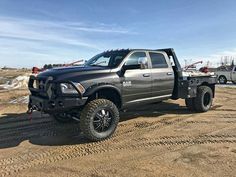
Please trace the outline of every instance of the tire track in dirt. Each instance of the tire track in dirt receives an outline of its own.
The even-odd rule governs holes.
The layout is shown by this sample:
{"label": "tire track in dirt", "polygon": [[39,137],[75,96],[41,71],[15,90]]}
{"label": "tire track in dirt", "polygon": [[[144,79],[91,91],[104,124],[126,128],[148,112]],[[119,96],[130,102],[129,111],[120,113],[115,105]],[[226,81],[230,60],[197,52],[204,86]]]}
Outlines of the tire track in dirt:
{"label": "tire track in dirt", "polygon": [[[35,122],[32,124],[24,124],[21,126],[8,128],[4,128],[4,130],[1,130],[0,128],[0,139],[4,137],[4,136],[8,136],[17,134],[21,131],[22,131],[26,133],[31,131],[35,131],[35,129],[43,129],[48,130],[46,129],[57,127],[66,128],[66,125],[62,125],[50,120],[46,121],[40,122],[39,121]],[[161,126],[167,125],[171,125],[176,123],[191,124],[205,124],[224,123],[235,123],[236,121],[216,121],[218,120],[210,121],[200,121],[202,120],[196,121],[189,121],[185,119],[177,119],[173,121],[170,120],[172,119],[164,119],[166,120],[161,120],[149,122],[136,122],[133,128],[144,128],[154,126],[153,129],[157,128],[155,125],[159,127],[160,126],[156,124],[164,124]],[[73,128],[80,125],[77,124],[75,126],[74,123],[69,125]],[[123,128],[131,125],[125,124],[124,125],[118,126],[122,128]],[[229,118],[227,117],[223,116],[225,117],[223,118]]]}
{"label": "tire track in dirt", "polygon": [[119,125],[119,127],[117,131],[113,136],[113,139],[121,137],[123,135],[127,136],[128,132],[129,133],[139,134],[139,131],[136,131],[143,128],[149,128],[154,127],[151,129],[159,128],[167,126],[187,120],[183,118],[181,119],[177,118],[177,115],[175,115],[173,116],[166,117],[158,120],[147,122],[149,121],[138,121],[130,123],[127,123]]}
{"label": "tire track in dirt", "polygon": [[[19,128],[7,129],[3,131],[0,131],[0,145],[9,141],[13,141],[14,139],[19,140],[17,141],[22,140],[34,137],[40,136],[50,136],[50,134],[53,134],[54,136],[61,135],[56,132],[62,132],[61,134],[65,133],[69,135],[74,132],[78,133],[79,129],[78,130],[79,125],[78,124],[62,125],[55,122],[49,121],[50,122],[45,122],[35,123],[31,125],[26,125]],[[120,131],[119,134],[118,134],[114,136],[119,136],[126,133],[135,131],[137,129],[144,128],[155,125],[157,123],[155,122],[150,122],[152,123],[146,122],[143,122],[139,123],[135,123],[135,129],[133,128],[127,131]],[[164,125],[170,125],[170,123],[164,123]],[[163,123],[163,121],[160,122]],[[75,131],[71,131],[71,130],[73,130]]]}
{"label": "tire track in dirt", "polygon": [[24,163],[20,163],[20,161],[25,162],[19,156],[19,162],[15,164],[6,163],[8,160],[0,161],[0,170],[1,174],[6,175],[11,175],[25,169],[49,163],[53,163],[58,161],[65,160],[85,156],[113,151],[130,149],[133,150],[141,148],[147,148],[155,146],[178,146],[182,145],[184,146],[188,145],[205,144],[209,144],[236,143],[236,135],[229,135],[223,134],[225,135],[204,135],[196,137],[187,136],[185,137],[163,137],[144,140],[135,142],[130,145],[117,145],[110,147],[109,144],[113,142],[107,141],[97,143],[93,143],[84,145],[69,146],[58,148],[54,150],[43,153],[34,154],[33,156],[34,158],[31,157],[31,160],[27,161]]}
{"label": "tire track in dirt", "polygon": [[1,126],[7,124],[12,123],[10,124],[16,123],[20,123],[18,122],[25,123],[39,120],[45,120],[43,119],[50,120],[54,120],[48,116],[33,116],[33,119],[30,118],[29,115],[25,115],[25,116],[8,117],[7,118],[3,117],[0,119],[1,125]]}
{"label": "tire track in dirt", "polygon": [[78,124],[68,125],[62,125],[55,122],[53,124],[53,121],[50,125],[46,124],[43,124],[39,126],[37,125],[36,127],[32,126],[26,128],[22,131],[23,130],[10,130],[7,132],[2,134],[0,131],[0,146],[3,146],[9,144],[9,143],[20,142],[28,139],[40,137],[52,137],[64,135],[73,136],[80,134],[80,129]]}
{"label": "tire track in dirt", "polygon": [[[60,124],[56,122],[52,121],[48,120],[50,121],[38,122],[34,122],[33,124],[29,124],[17,127],[17,128],[14,127],[9,129],[9,128],[4,129],[4,131],[2,130],[0,130],[0,140],[1,138],[0,144],[3,143],[3,140],[11,140],[11,141],[16,137],[13,137],[17,135],[16,139],[18,140],[21,139],[25,139],[33,137],[42,136],[49,136],[50,133],[56,135],[54,136],[61,135],[56,133],[56,132],[60,130],[61,132],[64,128],[67,132],[67,127],[70,131],[72,129],[76,129],[76,133],[79,130],[77,128],[80,126],[78,124],[74,125],[76,124]],[[128,125],[127,124],[123,124],[122,126],[121,124],[121,129],[124,129],[125,127],[125,131],[120,130],[119,134],[115,135],[116,136],[122,135],[127,133],[126,129]],[[161,121],[153,122],[149,124],[152,125],[153,125],[159,122],[163,122]],[[137,122],[136,128],[140,128],[140,127]],[[22,133],[27,132],[27,135],[21,135]],[[131,132],[134,131],[133,127],[132,129],[128,130]],[[143,128],[147,127],[148,126],[143,126]],[[46,132],[47,133],[42,133],[42,132]],[[69,135],[71,134],[66,133]]]}
{"label": "tire track in dirt", "polygon": [[[88,155],[96,153],[100,153],[109,151],[126,149],[126,147],[118,147],[110,148],[110,146],[105,144],[95,143],[96,144],[93,143],[87,146],[77,147],[72,147],[60,148],[56,151],[61,151],[56,153],[55,151],[46,152],[42,154],[40,153],[33,156],[36,161],[32,161],[32,165],[29,164],[25,166],[20,165],[20,166],[15,165],[11,165],[11,169],[7,168],[9,173],[5,173],[7,174],[11,174],[11,170],[16,171],[16,169],[21,170],[27,168],[29,168],[35,165],[41,165],[39,164],[49,163],[57,161],[62,160],[79,157],[81,156]],[[157,140],[150,140],[140,143],[140,142],[134,146],[135,145],[131,145],[131,148],[140,147],[138,148],[155,146],[180,145],[191,145],[196,144],[217,143],[235,143],[236,141],[235,139],[231,140],[227,140],[224,138],[235,138],[236,136],[236,135],[204,135],[200,136],[203,140],[193,140],[193,137],[180,137],[160,137],[157,142]],[[44,159],[45,157],[49,157],[53,154],[56,154],[61,154],[48,159]],[[7,160],[3,160],[5,161],[1,161],[0,165],[9,164],[9,162],[6,163]],[[90,149],[86,149],[89,147],[93,148],[92,150]],[[22,159],[20,158],[17,160],[19,161]],[[112,143],[114,146],[114,142],[109,142]],[[98,145],[95,148],[94,145]],[[214,138],[218,138],[219,139],[214,139]],[[167,141],[167,140],[171,140],[172,141]],[[6,168],[4,171],[6,172]],[[165,141],[162,140],[164,139]],[[174,139],[175,141],[172,140]]]}
{"label": "tire track in dirt", "polygon": [[37,132],[26,135],[24,135],[16,137],[9,138],[9,137],[0,140],[0,147],[3,146],[1,147],[7,146],[11,146],[11,144],[14,144],[18,142],[18,144],[26,140],[29,140],[34,138],[45,137],[57,137],[69,135],[70,136],[75,136],[79,134],[80,133],[80,129],[78,128],[76,129],[63,129],[55,131],[49,130],[46,131],[41,133],[42,130],[39,130],[37,134]]}
{"label": "tire track in dirt", "polygon": [[[128,133],[132,133],[134,135],[143,133],[137,130],[144,129],[148,129],[148,131],[153,131],[153,129],[169,126],[180,123],[187,124],[210,124],[218,121],[202,121],[204,120],[195,121],[187,120],[197,116],[196,114],[188,115],[189,116],[175,114],[168,117],[166,117],[160,120],[152,121],[138,121],[130,123],[126,123],[119,125],[118,131],[115,134],[112,139],[101,142],[92,143],[86,144],[72,145],[68,145],[51,149],[46,150],[42,150],[36,153],[20,154],[16,156],[0,160],[0,174],[7,175],[11,175],[19,172],[22,170],[40,165],[79,157],[119,150],[130,150],[142,148],[154,147],[156,146],[161,147],[166,146],[170,147],[191,145],[198,144],[208,144],[231,143],[236,143],[236,135],[229,135],[225,134],[219,135],[210,135],[188,136],[167,136],[155,138],[147,139],[130,139],[135,143],[125,145],[124,146],[120,140],[123,136],[127,136]],[[39,122],[36,121],[35,124],[30,127],[25,126],[23,129],[17,129],[19,130],[30,131],[34,132],[36,127],[40,129],[45,133],[39,135],[37,132],[32,136],[36,138],[40,136],[58,136],[61,134],[57,134],[58,130],[65,129],[66,132],[69,129],[74,129],[73,127],[68,129],[63,126],[59,129],[50,132],[52,128],[59,125],[57,124],[43,123],[41,128],[38,127]],[[235,117],[234,113],[227,115],[222,115],[224,118]],[[215,117],[219,115],[207,115],[207,114],[203,116]],[[11,134],[13,138],[16,135],[17,131]],[[228,123],[234,123],[234,121],[225,121]],[[22,136],[23,139],[30,138],[26,136]],[[13,129],[9,129],[14,131],[14,126]],[[22,128],[21,126],[18,127]]]}
{"label": "tire track in dirt", "polygon": [[36,125],[26,125],[19,128],[11,129],[5,129],[4,131],[0,131],[0,136],[1,140],[0,141],[15,138],[22,138],[27,137],[33,132],[35,134],[45,131],[49,130],[54,127],[56,126],[55,122],[42,122],[44,123],[40,123],[35,126]]}
{"label": "tire track in dirt", "polygon": [[[17,135],[16,139],[26,139],[32,137],[37,137],[37,133],[39,137],[40,136],[47,136],[48,133],[41,133],[44,132],[50,132],[51,128],[55,130],[50,134],[55,134],[54,132],[56,132],[55,127],[59,128],[66,129],[65,125],[61,126],[55,122],[48,120],[50,121],[37,122],[39,121],[32,123],[34,124],[29,124],[21,126],[10,128],[4,128],[4,130],[0,130],[0,140],[1,138],[0,144],[7,141],[8,139],[11,140]],[[132,126],[128,124],[119,125],[120,129],[117,131],[119,132],[114,135],[114,137],[118,137],[124,134],[130,133],[136,131],[137,129],[150,127],[151,130],[158,128],[160,128],[167,125],[171,125],[176,123],[191,124],[201,124],[199,123],[205,124],[209,124],[217,122],[219,123],[219,121],[187,121],[189,120],[183,118],[181,119],[175,119],[176,117],[175,115],[172,119],[170,118],[166,118],[161,120],[149,122],[135,122],[133,127],[127,130],[127,126]],[[220,123],[235,123],[235,121],[223,121]],[[75,125],[69,125],[73,127],[69,127],[70,129],[73,128],[71,129],[77,128],[73,126]],[[33,135],[29,135],[31,131],[33,131]],[[22,135],[20,134],[24,134],[24,132],[27,132],[27,135]],[[231,117],[232,115],[228,116],[223,116],[226,117]],[[35,132],[37,129],[39,133]]]}
{"label": "tire track in dirt", "polygon": [[[126,134],[136,132],[137,135],[138,131],[136,130],[148,128],[149,130],[147,131],[153,131],[153,130],[162,128],[176,124],[178,124],[179,123],[184,125],[189,124],[207,124],[207,125],[219,123],[226,124],[235,124],[236,122],[236,121],[218,121],[216,120],[212,121],[197,120],[199,121],[186,120],[191,118],[193,117],[189,117],[186,119],[187,118],[182,118],[178,119],[172,118],[175,120],[166,119],[155,121],[150,122],[144,121],[136,122],[132,124],[122,125],[122,126],[113,137],[114,138],[119,137],[123,135],[128,135]],[[127,129],[127,126],[129,126],[129,129]]]}
{"label": "tire track in dirt", "polygon": [[66,127],[68,125],[77,125],[76,123],[66,124],[61,124],[55,121],[49,120],[47,121],[39,121],[35,122],[35,121],[31,123],[30,122],[26,124],[21,124],[20,122],[15,124],[14,126],[10,125],[7,127],[2,128],[2,130],[0,127],[0,135],[6,133],[6,134],[10,132],[21,132],[28,131],[32,130],[36,128],[49,127],[62,126]]}
{"label": "tire track in dirt", "polygon": [[46,122],[41,122],[30,124],[23,125],[11,127],[7,127],[1,130],[0,131],[1,135],[0,136],[4,134],[10,133],[10,132],[14,133],[14,132],[18,133],[19,132],[30,131],[36,128],[51,127],[56,125],[56,122],[50,121],[44,121]]}
{"label": "tire track in dirt", "polygon": [[57,123],[56,121],[48,120],[39,120],[35,121],[30,121],[26,123],[24,123],[20,121],[10,124],[10,123],[4,126],[5,125],[1,125],[0,128],[0,133],[6,133],[10,131],[22,131],[26,130],[31,129],[34,127],[38,127],[38,126],[40,127],[44,125],[48,125],[51,126],[53,124]]}
{"label": "tire track in dirt", "polygon": [[[2,131],[0,128],[0,144],[7,143],[7,141],[11,141],[15,139],[20,140],[39,136],[50,136],[50,130],[52,135],[53,134],[59,135],[60,134],[56,134],[56,129],[66,129],[66,127],[64,124],[63,126],[51,120],[41,122],[43,121],[40,119],[31,124],[29,123],[12,127],[10,126],[12,128],[4,128]],[[131,126],[133,126],[128,124],[119,125],[120,129],[118,131],[114,136],[114,137],[118,137],[124,134],[135,132],[137,129],[150,127],[151,130],[158,128],[160,128],[167,125],[171,125],[176,123],[191,124],[213,124],[217,122],[218,123],[235,123],[235,121],[200,121],[202,120],[196,121],[188,121],[187,119],[183,118],[179,119],[175,119],[176,115],[174,117],[170,118],[166,118],[161,120],[149,122],[135,122],[133,127],[128,129],[124,127]],[[73,129],[80,125],[73,126],[75,125],[70,125],[69,129]],[[233,115],[226,116],[225,114],[224,118],[227,117],[232,117]],[[27,131],[27,135],[23,135],[26,133]],[[53,129],[55,130],[53,132],[52,129]],[[32,130],[33,134],[31,132]]]}

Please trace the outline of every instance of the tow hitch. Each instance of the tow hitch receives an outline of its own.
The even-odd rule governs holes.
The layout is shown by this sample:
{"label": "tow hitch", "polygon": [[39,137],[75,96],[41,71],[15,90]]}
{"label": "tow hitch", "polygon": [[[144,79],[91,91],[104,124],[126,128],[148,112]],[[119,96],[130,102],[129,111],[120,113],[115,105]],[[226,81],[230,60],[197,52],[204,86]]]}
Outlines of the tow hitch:
{"label": "tow hitch", "polygon": [[36,106],[29,106],[27,111],[25,112],[29,115],[29,119],[32,120],[32,115],[33,111],[34,111],[38,110]]}

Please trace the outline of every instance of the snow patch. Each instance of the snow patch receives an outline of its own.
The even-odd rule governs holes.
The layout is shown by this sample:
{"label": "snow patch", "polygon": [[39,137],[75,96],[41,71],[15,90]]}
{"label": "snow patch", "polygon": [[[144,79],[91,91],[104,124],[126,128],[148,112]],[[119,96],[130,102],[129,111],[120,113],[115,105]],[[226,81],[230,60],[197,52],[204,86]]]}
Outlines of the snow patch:
{"label": "snow patch", "polygon": [[21,97],[14,99],[10,101],[9,102],[9,103],[14,104],[28,104],[29,98],[29,96],[25,96]]}
{"label": "snow patch", "polygon": [[8,90],[22,88],[26,88],[28,87],[29,75],[23,75],[19,76],[11,80],[6,82],[5,84],[1,84],[0,87],[0,89],[6,89]]}

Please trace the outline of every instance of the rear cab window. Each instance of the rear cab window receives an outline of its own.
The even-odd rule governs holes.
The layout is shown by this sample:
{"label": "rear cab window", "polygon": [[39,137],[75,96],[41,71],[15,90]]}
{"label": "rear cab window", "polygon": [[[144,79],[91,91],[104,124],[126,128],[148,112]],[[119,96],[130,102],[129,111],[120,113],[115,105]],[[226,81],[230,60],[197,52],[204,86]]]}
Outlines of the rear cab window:
{"label": "rear cab window", "polygon": [[163,54],[154,52],[149,52],[150,57],[152,65],[152,68],[168,68],[168,66],[165,56]]}

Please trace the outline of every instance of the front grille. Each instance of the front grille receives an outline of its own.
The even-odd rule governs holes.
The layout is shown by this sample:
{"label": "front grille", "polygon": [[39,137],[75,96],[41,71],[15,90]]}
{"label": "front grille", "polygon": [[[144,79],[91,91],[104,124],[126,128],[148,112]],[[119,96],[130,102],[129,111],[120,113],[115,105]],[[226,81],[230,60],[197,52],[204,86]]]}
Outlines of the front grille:
{"label": "front grille", "polygon": [[44,90],[45,88],[45,84],[46,80],[38,80],[38,89],[40,90]]}
{"label": "front grille", "polygon": [[47,97],[51,97],[51,92],[52,86],[51,88],[52,84],[52,77],[39,77],[31,76],[29,82],[29,86],[28,84],[29,90],[30,90],[32,95],[36,96]]}

